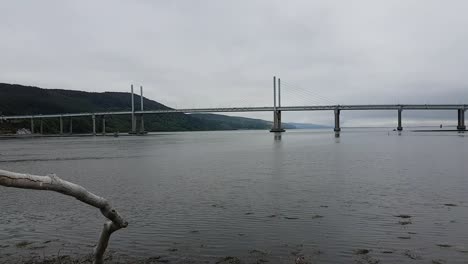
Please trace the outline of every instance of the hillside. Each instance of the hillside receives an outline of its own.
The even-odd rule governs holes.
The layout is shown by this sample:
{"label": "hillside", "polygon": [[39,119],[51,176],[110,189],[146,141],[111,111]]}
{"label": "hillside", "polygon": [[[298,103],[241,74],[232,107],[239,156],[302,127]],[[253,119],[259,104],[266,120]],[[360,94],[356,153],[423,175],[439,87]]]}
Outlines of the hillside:
{"label": "hillside", "polygon": [[[131,110],[131,102],[129,93],[114,92],[94,93],[87,92],[55,89],[49,89],[11,84],[0,83],[0,115],[54,114],[59,113],[114,111]],[[147,131],[190,131],[213,130],[254,129],[267,129],[271,127],[271,122],[255,119],[209,114],[198,114],[190,115],[179,113],[151,115],[145,116],[145,127]],[[124,131],[129,131],[131,124],[130,116],[113,116],[106,119],[107,132]],[[89,133],[92,129],[92,124],[89,117],[73,118],[74,133]],[[13,133],[20,127],[30,128],[29,121],[13,121],[0,124],[0,133]],[[44,119],[44,133],[59,133],[59,121],[52,119]],[[171,109],[166,106],[155,101],[144,98],[145,110]],[[64,128],[66,132],[69,120],[65,120]],[[140,96],[135,95],[135,101],[140,102]],[[139,110],[139,103],[136,103],[136,110]],[[100,128],[100,118],[96,126]]]}
{"label": "hillside", "polygon": [[[211,121],[215,122],[220,125],[222,129],[230,129],[234,127],[242,127],[250,129],[270,129],[272,126],[272,122],[259,119],[230,116],[215,114],[191,114],[191,116],[201,119],[205,121]],[[283,123],[283,127],[286,129],[294,129],[297,127],[289,123]]]}

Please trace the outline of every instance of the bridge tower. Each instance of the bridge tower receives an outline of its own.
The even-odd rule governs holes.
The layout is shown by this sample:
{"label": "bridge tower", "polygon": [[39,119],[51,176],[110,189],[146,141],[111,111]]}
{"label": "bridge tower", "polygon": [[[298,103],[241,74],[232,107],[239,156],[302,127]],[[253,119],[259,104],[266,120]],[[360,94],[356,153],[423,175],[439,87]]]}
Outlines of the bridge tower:
{"label": "bridge tower", "polygon": [[131,130],[130,134],[136,134],[136,124],[135,109],[134,94],[133,83],[131,86],[131,105],[132,109],[131,114]]}
{"label": "bridge tower", "polygon": [[[144,123],[144,115],[145,114],[141,113],[140,118],[140,134],[146,134]],[[144,103],[143,90],[143,86],[140,86],[140,108],[143,113],[144,110]]]}
{"label": "bridge tower", "polygon": [[[284,132],[286,131],[282,128],[281,117],[281,110],[277,109],[276,101],[277,97],[276,90],[276,85],[277,81],[276,80],[276,76],[274,76],[273,79],[273,99],[274,97],[273,103],[274,107],[273,118],[273,126],[270,132],[279,132],[279,133]],[[281,108],[281,82],[279,77],[278,80],[278,107]]]}

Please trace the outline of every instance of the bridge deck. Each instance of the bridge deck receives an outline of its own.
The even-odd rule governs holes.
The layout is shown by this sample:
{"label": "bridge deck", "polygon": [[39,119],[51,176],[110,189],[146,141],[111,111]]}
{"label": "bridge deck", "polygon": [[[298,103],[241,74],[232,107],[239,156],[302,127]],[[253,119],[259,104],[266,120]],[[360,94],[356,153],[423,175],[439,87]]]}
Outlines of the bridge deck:
{"label": "bridge deck", "polygon": [[[405,105],[333,105],[311,106],[287,106],[277,107],[276,110],[285,111],[317,111],[340,110],[396,110],[400,109],[405,110],[450,110],[467,109],[468,105],[464,104],[409,104]],[[135,114],[153,114],[176,113],[216,113],[239,112],[272,112],[276,108],[269,106],[265,107],[249,107],[227,108],[199,108],[177,109],[155,110],[135,111]],[[1,120],[20,119],[43,118],[77,117],[90,116],[131,115],[132,111],[116,111],[114,112],[96,112],[72,113],[50,114],[19,115],[17,116],[0,116]]]}

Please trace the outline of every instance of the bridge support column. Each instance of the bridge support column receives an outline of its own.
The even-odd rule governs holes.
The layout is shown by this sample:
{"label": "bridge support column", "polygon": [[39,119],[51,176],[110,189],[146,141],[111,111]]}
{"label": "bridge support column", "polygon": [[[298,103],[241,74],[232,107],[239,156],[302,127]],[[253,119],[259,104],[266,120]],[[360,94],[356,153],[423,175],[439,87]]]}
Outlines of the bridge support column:
{"label": "bridge support column", "polygon": [[35,133],[34,128],[34,120],[35,119],[31,118],[31,134],[34,134]]}
{"label": "bridge support column", "polygon": [[59,120],[60,126],[60,135],[64,134],[63,133],[63,119],[61,115]]}
{"label": "bridge support column", "polygon": [[132,115],[132,125],[131,134],[136,134],[136,122],[137,124],[136,120],[136,116],[134,115]]}
{"label": "bridge support column", "polygon": [[96,134],[96,118],[94,114],[92,116],[92,133],[94,137]]}
{"label": "bridge support column", "polygon": [[465,110],[463,109],[458,109],[458,123],[457,130],[462,131],[466,130],[464,114],[465,114]]}
{"label": "bridge support column", "polygon": [[274,111],[273,122],[273,126],[270,132],[284,132],[286,131],[282,128],[281,115],[281,111],[277,110]]}
{"label": "bridge support column", "polygon": [[397,129],[398,131],[402,131],[403,130],[402,123],[402,109],[398,109],[398,125]]}
{"label": "bridge support column", "polygon": [[102,134],[105,135],[106,135],[106,118],[104,115],[102,118]]}
{"label": "bridge support column", "polygon": [[341,131],[340,124],[340,111],[339,109],[335,109],[334,111],[335,117],[335,125],[334,130],[335,132],[339,132]]}
{"label": "bridge support column", "polygon": [[71,136],[73,133],[73,120],[71,116],[70,118],[70,127],[69,132]]}
{"label": "bridge support column", "polygon": [[146,134],[145,130],[144,121],[144,117],[142,113],[140,116],[140,134]]}
{"label": "bridge support column", "polygon": [[42,136],[43,132],[43,120],[41,117],[40,122],[40,133]]}

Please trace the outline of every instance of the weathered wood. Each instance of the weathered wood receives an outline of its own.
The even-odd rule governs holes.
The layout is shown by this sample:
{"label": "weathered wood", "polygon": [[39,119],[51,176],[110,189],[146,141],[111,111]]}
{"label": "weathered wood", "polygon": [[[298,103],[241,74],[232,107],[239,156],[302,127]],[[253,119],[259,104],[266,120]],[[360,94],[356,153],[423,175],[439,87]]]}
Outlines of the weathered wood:
{"label": "weathered wood", "polygon": [[0,170],[0,185],[7,187],[40,190],[46,190],[58,192],[75,198],[83,202],[99,209],[104,216],[110,220],[105,223],[97,245],[94,250],[95,264],[100,264],[104,263],[103,258],[111,234],[119,229],[127,227],[128,224],[109,203],[107,200],[88,191],[86,189],[79,185],[63,180],[55,175],[41,176],[18,173],[2,170]]}

